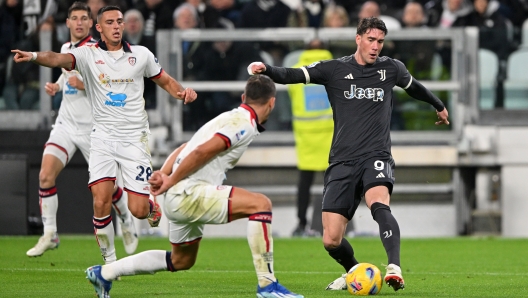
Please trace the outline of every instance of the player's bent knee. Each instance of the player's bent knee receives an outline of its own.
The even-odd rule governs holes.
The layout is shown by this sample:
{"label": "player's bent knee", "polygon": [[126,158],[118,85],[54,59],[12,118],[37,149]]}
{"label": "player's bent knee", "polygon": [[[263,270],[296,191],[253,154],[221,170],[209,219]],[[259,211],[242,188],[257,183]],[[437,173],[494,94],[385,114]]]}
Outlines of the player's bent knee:
{"label": "player's bent knee", "polygon": [[187,270],[193,267],[196,261],[196,257],[190,256],[183,256],[179,255],[181,256],[172,256],[171,259],[172,264],[174,269],[177,271]]}
{"label": "player's bent knee", "polygon": [[139,219],[143,219],[148,217],[149,213],[149,208],[145,208],[144,206],[140,206],[131,204],[128,206],[129,210],[133,216]]}
{"label": "player's bent knee", "polygon": [[272,209],[272,203],[270,199],[266,196],[262,194],[258,194],[257,196],[258,200],[256,200],[257,204],[257,208],[256,212],[270,212]]}
{"label": "player's bent knee", "polygon": [[327,251],[328,250],[329,250],[337,248],[340,244],[341,243],[341,239],[337,240],[339,239],[328,237],[330,236],[323,235],[323,245]]}
{"label": "player's bent knee", "polygon": [[55,185],[55,180],[56,178],[52,171],[45,169],[41,169],[40,173],[39,174],[39,182],[40,186],[44,188],[51,187]]}

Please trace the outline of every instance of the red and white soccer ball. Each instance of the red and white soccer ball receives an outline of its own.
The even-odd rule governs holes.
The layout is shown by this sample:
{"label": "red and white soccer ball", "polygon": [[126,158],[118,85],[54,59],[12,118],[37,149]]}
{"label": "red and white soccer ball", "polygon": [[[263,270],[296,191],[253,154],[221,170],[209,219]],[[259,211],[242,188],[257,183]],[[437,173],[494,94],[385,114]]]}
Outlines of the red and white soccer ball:
{"label": "red and white soccer ball", "polygon": [[360,263],[351,268],[347,274],[346,277],[347,288],[350,294],[360,296],[375,295],[379,293],[382,287],[382,277],[379,268],[372,264],[368,263]]}

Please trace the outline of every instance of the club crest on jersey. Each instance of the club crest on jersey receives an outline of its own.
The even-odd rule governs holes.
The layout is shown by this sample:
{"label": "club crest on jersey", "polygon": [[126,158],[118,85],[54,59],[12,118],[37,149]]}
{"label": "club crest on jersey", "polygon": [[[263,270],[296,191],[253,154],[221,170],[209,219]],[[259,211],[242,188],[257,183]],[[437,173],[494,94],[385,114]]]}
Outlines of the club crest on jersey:
{"label": "club crest on jersey", "polygon": [[130,57],[129,56],[128,61],[131,66],[134,66],[136,63],[136,58],[134,57]]}
{"label": "club crest on jersey", "polygon": [[127,95],[123,93],[117,93],[109,92],[105,95],[110,99],[105,101],[105,105],[117,107],[124,107],[126,103],[125,101],[127,97]]}
{"label": "club crest on jersey", "polygon": [[384,95],[384,90],[381,88],[357,88],[356,85],[351,85],[351,87],[350,91],[344,91],[344,97],[348,99],[352,99],[354,98],[361,99],[365,98],[367,99],[371,99],[376,102],[381,101],[383,101]]}
{"label": "club crest on jersey", "polygon": [[376,71],[381,75],[380,79],[381,81],[385,81],[386,77],[386,70],[384,69]]}

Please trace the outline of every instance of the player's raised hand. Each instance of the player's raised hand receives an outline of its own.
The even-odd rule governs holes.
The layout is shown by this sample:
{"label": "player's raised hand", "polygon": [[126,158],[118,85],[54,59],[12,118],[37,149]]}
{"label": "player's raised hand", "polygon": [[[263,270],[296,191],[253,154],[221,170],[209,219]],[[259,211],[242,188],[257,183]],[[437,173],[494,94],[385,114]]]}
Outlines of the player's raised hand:
{"label": "player's raised hand", "polygon": [[444,124],[448,125],[450,124],[448,120],[448,113],[447,108],[445,108],[440,112],[437,111],[437,114],[439,121],[435,122],[436,125],[440,125]]}
{"label": "player's raised hand", "polygon": [[53,96],[59,91],[59,85],[55,83],[53,83],[47,82],[45,85],[45,90],[48,95]]}
{"label": "player's raised hand", "polygon": [[72,76],[68,78],[68,84],[72,87],[80,90],[84,90],[84,83],[76,76]]}
{"label": "player's raised hand", "polygon": [[178,92],[177,91],[177,96],[183,100],[185,105],[186,104],[192,102],[197,98],[197,95],[195,91],[191,88],[185,88],[185,90]]}
{"label": "player's raised hand", "polygon": [[16,49],[15,50],[11,50],[12,53],[16,53],[15,54],[13,59],[15,63],[26,62],[30,62],[33,57],[33,54],[30,52],[23,51]]}
{"label": "player's raised hand", "polygon": [[266,69],[264,63],[260,62],[253,62],[248,66],[247,70],[250,75],[258,74],[263,73]]}

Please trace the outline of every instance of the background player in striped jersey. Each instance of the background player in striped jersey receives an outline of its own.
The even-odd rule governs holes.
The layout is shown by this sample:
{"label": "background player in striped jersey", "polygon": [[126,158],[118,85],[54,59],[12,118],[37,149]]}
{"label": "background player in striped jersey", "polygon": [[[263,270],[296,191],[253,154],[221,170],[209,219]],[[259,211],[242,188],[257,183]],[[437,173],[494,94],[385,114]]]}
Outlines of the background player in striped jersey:
{"label": "background player in striped jersey", "polygon": [[128,191],[128,208],[134,216],[140,219],[147,218],[151,226],[157,226],[161,218],[161,211],[158,204],[149,198],[150,186],[147,181],[152,174],[151,157],[148,147],[149,131],[148,117],[144,107],[143,94],[144,90],[143,77],[150,78],[173,97],[183,100],[187,103],[196,100],[196,92],[189,88],[184,89],[179,82],[163,71],[156,57],[144,46],[132,46],[122,40],[124,28],[123,14],[118,6],[105,6],[98,11],[96,28],[101,34],[101,39],[95,46],[86,46],[74,49],[68,54],[61,54],[53,52],[28,52],[13,50],[15,63],[32,61],[45,67],[60,67],[68,69],[76,69],[82,74],[88,97],[92,102],[93,122],[91,136],[89,169],[90,175],[89,184],[94,200],[94,214],[93,221],[96,237],[103,257],[108,264],[116,260],[114,241],[114,230],[111,214],[112,197],[116,178],[119,174],[123,178],[124,190]]}
{"label": "background player in striped jersey", "polygon": [[114,279],[120,276],[167,271],[178,271],[190,269],[195,263],[205,224],[223,224],[242,218],[249,218],[247,236],[258,280],[257,297],[304,297],[288,290],[278,283],[273,270],[273,242],[271,229],[272,211],[271,201],[265,195],[222,184],[225,179],[225,173],[234,167],[253,139],[265,129],[260,125],[265,122],[275,105],[275,85],[268,76],[252,76],[248,81],[242,99],[243,103],[240,107],[221,114],[201,127],[188,142],[175,150],[166,160],[160,171],[156,171],[149,181],[154,195],[159,195],[167,191],[164,201],[164,213],[170,221],[170,240],[173,251],[151,250],[121,259],[109,265],[89,267],[86,272],[89,279],[93,284],[99,297],[106,297]]}
{"label": "background player in striped jersey", "polygon": [[400,265],[400,233],[399,226],[389,207],[390,198],[395,180],[393,175],[394,161],[391,154],[390,123],[393,101],[392,93],[395,86],[401,87],[412,97],[431,104],[436,110],[438,120],[436,125],[449,124],[448,112],[443,103],[431,92],[411,76],[403,63],[385,56],[379,57],[387,32],[385,24],[380,18],[371,17],[360,20],[354,40],[358,46],[355,54],[337,59],[316,62],[308,66],[297,68],[274,67],[260,62],[254,62],[248,66],[248,73],[253,74],[266,74],[280,84],[309,83],[324,85],[333,111],[334,124],[334,133],[329,158],[329,166],[325,173],[322,213],[323,233],[323,243],[330,256],[334,259],[345,269],[345,273],[327,286],[327,290],[346,290],[345,274],[357,263],[351,244],[343,237],[348,224],[363,198],[371,212],[372,216],[379,226],[380,237],[388,257],[388,262],[384,281],[395,290],[404,289],[404,282]]}
{"label": "background player in striped jersey", "polygon": [[[75,70],[69,71],[63,68],[62,73],[56,83],[46,83],[45,89],[48,94],[52,96],[57,92],[62,91],[63,99],[54,127],[46,144],[42,159],[41,168],[39,176],[39,194],[44,233],[35,246],[26,252],[29,257],[41,256],[46,250],[58,248],[59,244],[56,220],[58,205],[58,199],[55,181],[58,175],[70,160],[78,148],[88,162],[89,158],[90,138],[92,123],[91,103],[87,97],[81,75]],[[70,42],[65,43],[61,49],[61,53],[68,53],[73,49],[85,45],[92,45],[97,42],[88,34],[93,24],[90,8],[86,3],[76,2],[69,8],[66,24],[70,31]],[[126,197],[121,188],[117,187],[112,198],[114,208],[120,219],[125,249],[128,254],[134,253],[138,243],[137,233],[130,213],[126,204]]]}

